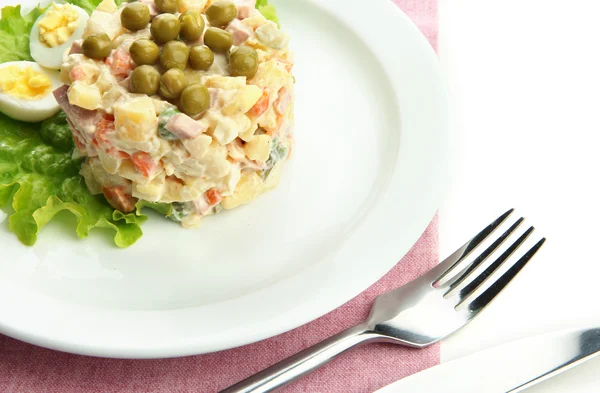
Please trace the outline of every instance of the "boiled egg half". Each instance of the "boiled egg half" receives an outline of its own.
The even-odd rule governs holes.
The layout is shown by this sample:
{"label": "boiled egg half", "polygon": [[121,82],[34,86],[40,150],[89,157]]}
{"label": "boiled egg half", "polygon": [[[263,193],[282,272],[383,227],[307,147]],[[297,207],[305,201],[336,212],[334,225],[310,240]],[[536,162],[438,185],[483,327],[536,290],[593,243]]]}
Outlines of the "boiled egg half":
{"label": "boiled egg half", "polygon": [[45,67],[53,69],[60,69],[63,61],[63,56],[71,47],[74,41],[82,37],[86,25],[89,17],[86,11],[79,7],[69,4],[60,4],[52,3],[47,9],[36,21],[33,26],[30,36],[30,53],[34,60],[39,64]]}
{"label": "boiled egg half", "polygon": [[47,119],[59,111],[59,106],[53,95],[53,91],[63,85],[58,71],[42,68],[36,62],[22,61],[0,63],[0,111],[14,119],[29,122],[38,122]]}

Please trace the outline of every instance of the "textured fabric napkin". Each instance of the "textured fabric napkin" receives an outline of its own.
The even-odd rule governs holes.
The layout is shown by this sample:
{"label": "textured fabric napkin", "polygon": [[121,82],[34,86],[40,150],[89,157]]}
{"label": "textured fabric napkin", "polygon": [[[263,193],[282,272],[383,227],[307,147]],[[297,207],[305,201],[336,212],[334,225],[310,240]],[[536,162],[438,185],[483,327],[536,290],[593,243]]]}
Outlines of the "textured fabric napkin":
{"label": "textured fabric napkin", "polygon": [[[374,299],[377,295],[410,281],[425,272],[438,261],[438,233],[436,217],[421,238],[396,267],[365,292],[338,309],[313,322],[287,333],[252,345],[212,354],[176,359],[150,360],[125,360],[103,359],[66,354],[37,347],[0,335],[0,393],[166,393],[213,393],[267,367],[276,362],[363,320],[367,315]],[[284,392],[318,393],[368,393],[406,376],[439,363],[439,346],[418,350],[391,345],[374,344],[357,348],[285,389]],[[394,0],[416,23],[435,48],[437,41],[437,0]]]}

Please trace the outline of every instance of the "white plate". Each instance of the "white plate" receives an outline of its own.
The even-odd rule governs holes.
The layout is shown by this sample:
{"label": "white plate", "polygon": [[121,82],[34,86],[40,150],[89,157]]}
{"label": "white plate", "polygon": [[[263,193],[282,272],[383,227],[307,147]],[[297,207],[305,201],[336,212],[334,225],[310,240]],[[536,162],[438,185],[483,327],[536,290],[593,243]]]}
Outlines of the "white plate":
{"label": "white plate", "polygon": [[0,292],[0,332],[42,346],[80,354],[130,358],[168,357],[204,353],[244,345],[288,331],[335,309],[370,286],[394,266],[420,236],[438,209],[447,141],[446,98],[437,59],[428,42],[402,12],[388,0],[348,0],[273,0],[280,12],[284,29],[291,34],[297,61],[297,116],[295,156],[286,168],[279,188],[249,205],[205,220],[199,230],[186,230],[157,217],[144,226],[145,235],[139,243],[126,251],[113,248],[107,235],[95,230],[87,241],[76,240],[72,228],[56,222],[45,229],[33,249],[22,246],[3,223],[1,229]]}

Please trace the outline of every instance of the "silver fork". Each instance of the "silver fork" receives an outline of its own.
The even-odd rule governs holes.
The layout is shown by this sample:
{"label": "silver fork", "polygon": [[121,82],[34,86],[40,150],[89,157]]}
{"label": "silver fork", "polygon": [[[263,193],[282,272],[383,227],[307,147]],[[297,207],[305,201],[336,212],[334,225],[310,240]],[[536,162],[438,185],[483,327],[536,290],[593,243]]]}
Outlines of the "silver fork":
{"label": "silver fork", "polygon": [[494,273],[507,263],[513,254],[533,232],[534,228],[530,227],[486,268],[478,275],[473,274],[515,231],[525,219],[519,218],[489,246],[472,260],[465,259],[492,234],[513,213],[510,209],[450,256],[428,272],[410,283],[377,297],[367,320],[270,367],[261,372],[226,389],[220,393],[255,393],[272,392],[325,364],[346,351],[360,344],[380,342],[393,343],[418,348],[429,346],[458,330],[469,322],[494,299],[528,262],[544,243],[545,239],[539,241],[482,292]]}

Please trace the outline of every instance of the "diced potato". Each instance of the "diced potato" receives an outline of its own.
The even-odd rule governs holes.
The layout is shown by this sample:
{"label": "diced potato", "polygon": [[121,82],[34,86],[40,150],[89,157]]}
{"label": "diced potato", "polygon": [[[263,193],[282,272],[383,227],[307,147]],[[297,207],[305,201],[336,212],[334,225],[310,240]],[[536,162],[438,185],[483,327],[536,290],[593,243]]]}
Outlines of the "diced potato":
{"label": "diced potato", "polygon": [[[114,84],[114,78],[110,72],[109,68],[103,68],[99,74],[97,74],[97,78],[94,84],[103,95],[105,93],[114,87],[121,87]],[[126,90],[121,86],[122,92],[126,92]]]}
{"label": "diced potato", "polygon": [[161,201],[166,202],[184,201],[188,201],[195,200],[201,198],[205,190],[200,190],[192,186],[183,183],[177,180],[166,179],[164,193],[162,197]]}
{"label": "diced potato", "polygon": [[135,182],[133,185],[133,196],[139,198],[153,202],[159,202],[161,199],[165,189],[165,180],[164,176],[159,176],[154,179],[150,182],[146,183],[141,183]]}
{"label": "diced potato", "polygon": [[150,180],[142,174],[136,167],[131,160],[127,159],[122,161],[118,171],[118,175],[122,178],[130,180],[139,183],[146,183]]}
{"label": "diced potato", "polygon": [[232,165],[231,170],[229,174],[225,179],[225,183],[226,189],[220,194],[224,197],[231,196],[234,194],[235,189],[241,178],[241,171],[239,165]]}
{"label": "diced potato", "polygon": [[102,185],[98,182],[93,173],[89,162],[87,161],[83,163],[81,168],[80,173],[83,177],[85,182],[88,189],[93,195],[97,195],[102,193]]}
{"label": "diced potato", "polygon": [[273,91],[278,91],[283,85],[292,85],[293,81],[291,81],[292,77],[286,70],[284,65],[279,62],[275,59],[274,59],[259,65],[257,73],[250,82],[251,83],[258,86],[269,88]]}
{"label": "diced potato", "polygon": [[260,126],[267,130],[273,130],[277,129],[277,114],[274,109],[273,107],[269,107],[269,109],[264,113],[259,122]]}
{"label": "diced potato", "polygon": [[212,139],[209,135],[202,134],[194,139],[188,140],[184,140],[183,144],[186,149],[194,158],[199,159],[203,158],[207,152],[212,142]]}
{"label": "diced potato", "polygon": [[97,6],[96,11],[99,11],[109,13],[113,13],[117,11],[117,6],[114,0],[104,0]]}
{"label": "diced potato", "polygon": [[126,31],[122,26],[120,20],[120,13],[110,13],[96,10],[92,14],[89,19],[82,37],[84,39],[93,34],[106,33],[109,37],[111,41]]}
{"label": "diced potato", "polygon": [[102,95],[102,107],[106,109],[107,113],[113,114],[113,106],[127,91],[122,87],[118,85],[115,85]]}
{"label": "diced potato", "polygon": [[69,87],[68,94],[69,103],[80,107],[89,110],[96,110],[99,106],[101,102],[101,95],[98,89],[93,86],[91,86],[79,81],[76,81]]}
{"label": "diced potato", "polygon": [[277,25],[273,21],[270,21],[256,29],[256,35],[259,40],[263,43],[271,48],[276,49],[283,49],[288,45],[289,41],[289,36],[279,29]]}
{"label": "diced potato", "polygon": [[132,100],[115,103],[114,108],[115,125],[118,137],[122,139],[139,142],[149,140],[156,132],[158,122],[153,101],[149,96],[132,98]]}
{"label": "diced potato", "polygon": [[239,138],[245,142],[249,142],[254,138],[256,130],[257,130],[258,126],[254,124],[244,132],[239,134]]}
{"label": "diced potato", "polygon": [[220,144],[224,146],[236,139],[241,132],[245,132],[252,125],[250,120],[247,116],[243,115],[230,117],[226,117],[215,111],[209,111],[208,116],[205,116],[214,128],[212,131],[212,135]]}
{"label": "diced potato", "polygon": [[234,89],[238,89],[242,88],[246,86],[246,77],[239,77],[217,76],[212,76],[208,78],[207,77],[205,82],[207,87],[218,88],[228,90]]}
{"label": "diced potato", "polygon": [[245,152],[241,143],[237,140],[236,140],[231,143],[227,145],[228,152],[229,156],[230,157],[235,161],[241,161],[245,159],[246,157]]}
{"label": "diced potato", "polygon": [[232,209],[243,204],[250,202],[258,197],[263,192],[263,183],[259,175],[255,172],[243,172],[233,195],[224,198],[221,204],[224,209]]}
{"label": "diced potato", "polygon": [[207,0],[180,0],[179,5],[180,3],[180,12],[182,13],[188,10],[198,10],[203,11],[207,4]]}
{"label": "diced potato", "polygon": [[109,174],[117,174],[121,164],[121,160],[112,156],[108,154],[102,149],[98,149],[98,156],[102,164],[102,165]]}
{"label": "diced potato", "polygon": [[242,22],[243,25],[252,29],[252,30],[256,30],[259,27],[265,24],[268,20],[260,13],[255,13],[254,15],[248,18],[243,19]]}
{"label": "diced potato", "polygon": [[205,167],[205,175],[211,178],[221,178],[227,176],[231,169],[231,163],[227,160],[228,152],[226,148],[213,141],[209,148],[202,159],[202,163]]}
{"label": "diced potato", "polygon": [[244,149],[247,157],[251,160],[261,162],[265,162],[268,160],[270,153],[270,147],[271,137],[268,135],[257,135],[249,142],[245,144]]}
{"label": "diced potato", "polygon": [[262,89],[257,86],[253,85],[245,85],[238,91],[232,101],[227,104],[222,110],[224,114],[229,116],[237,114],[244,114],[248,112],[258,101],[262,96],[263,93]]}

